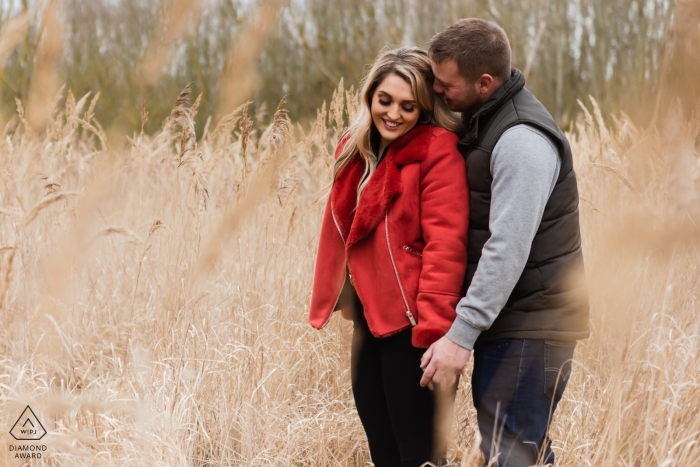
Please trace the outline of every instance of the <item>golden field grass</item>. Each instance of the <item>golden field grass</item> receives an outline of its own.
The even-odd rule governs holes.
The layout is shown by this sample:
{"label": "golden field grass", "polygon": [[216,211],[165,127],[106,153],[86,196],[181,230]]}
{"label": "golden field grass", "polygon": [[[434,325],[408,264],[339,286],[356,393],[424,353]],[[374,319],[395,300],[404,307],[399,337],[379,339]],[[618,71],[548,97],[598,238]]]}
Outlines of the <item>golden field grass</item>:
{"label": "golden field grass", "polygon": [[[0,138],[0,432],[0,465],[25,465],[8,448],[15,442],[7,432],[28,403],[47,429],[45,457],[26,464],[65,466],[236,466],[241,465],[362,466],[370,461],[350,390],[349,355],[350,324],[335,316],[321,333],[306,323],[318,231],[330,174],[331,153],[349,113],[355,113],[354,92],[338,92],[312,125],[302,126],[288,120],[282,106],[272,115],[250,115],[243,105],[194,140],[192,120],[202,118],[183,92],[160,133],[123,136],[103,130],[93,119],[93,96],[76,99],[68,92],[65,108],[51,110],[47,129],[35,135],[21,107]],[[577,346],[575,369],[551,429],[559,466],[694,466],[700,457],[700,261],[698,216],[700,115],[685,116],[677,109],[645,130],[621,117],[607,127],[593,100],[585,114],[569,131],[579,181],[584,252],[592,302],[590,338]],[[464,379],[459,389],[451,454],[454,465],[476,466],[475,414],[471,404],[469,380]]]}

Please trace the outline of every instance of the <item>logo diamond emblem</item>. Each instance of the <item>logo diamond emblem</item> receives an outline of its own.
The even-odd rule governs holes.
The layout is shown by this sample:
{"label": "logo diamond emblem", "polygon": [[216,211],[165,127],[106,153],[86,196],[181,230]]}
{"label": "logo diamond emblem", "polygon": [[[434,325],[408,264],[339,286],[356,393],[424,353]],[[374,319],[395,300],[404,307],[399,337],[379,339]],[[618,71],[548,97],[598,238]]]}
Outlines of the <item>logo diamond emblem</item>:
{"label": "logo diamond emblem", "polygon": [[27,406],[15,423],[9,433],[17,440],[32,440],[36,441],[41,439],[46,433],[46,431],[43,426],[29,406]]}

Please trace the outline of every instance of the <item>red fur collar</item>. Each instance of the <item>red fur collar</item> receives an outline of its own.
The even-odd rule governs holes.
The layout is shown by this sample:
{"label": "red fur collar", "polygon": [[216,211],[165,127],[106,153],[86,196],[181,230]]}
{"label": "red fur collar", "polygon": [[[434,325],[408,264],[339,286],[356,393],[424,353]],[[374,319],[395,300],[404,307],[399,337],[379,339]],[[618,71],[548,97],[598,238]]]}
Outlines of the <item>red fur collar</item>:
{"label": "red fur collar", "polygon": [[378,225],[386,213],[391,202],[402,191],[400,172],[402,166],[423,160],[429,146],[432,127],[428,125],[419,125],[392,143],[387,153],[363,191],[356,210],[357,187],[364,172],[364,163],[361,158],[355,157],[339,174],[332,187],[331,198],[333,213],[346,244],[346,249],[368,236]]}

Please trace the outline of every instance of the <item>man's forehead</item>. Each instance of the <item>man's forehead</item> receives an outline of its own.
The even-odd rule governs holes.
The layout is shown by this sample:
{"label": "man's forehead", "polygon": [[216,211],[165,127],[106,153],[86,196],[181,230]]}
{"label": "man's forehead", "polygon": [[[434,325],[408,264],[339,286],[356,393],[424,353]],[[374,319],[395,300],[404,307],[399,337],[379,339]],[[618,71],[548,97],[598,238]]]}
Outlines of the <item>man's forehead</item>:
{"label": "man's forehead", "polygon": [[439,62],[441,63],[432,62],[432,66],[434,74],[437,80],[443,82],[446,80],[453,81],[461,78],[457,64],[455,60],[450,59]]}

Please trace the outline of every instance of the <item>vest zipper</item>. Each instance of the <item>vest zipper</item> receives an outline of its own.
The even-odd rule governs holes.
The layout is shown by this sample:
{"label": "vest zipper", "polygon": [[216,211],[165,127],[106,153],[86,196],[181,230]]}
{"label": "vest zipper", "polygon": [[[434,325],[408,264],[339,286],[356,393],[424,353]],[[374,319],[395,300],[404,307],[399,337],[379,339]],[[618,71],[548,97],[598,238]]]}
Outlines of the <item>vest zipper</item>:
{"label": "vest zipper", "polygon": [[396,277],[399,288],[406,308],[405,313],[410,322],[412,326],[416,326],[416,321],[413,315],[410,310],[403,287],[402,286],[398,272],[395,262],[393,253],[391,247],[389,236],[388,225],[388,209],[385,215],[385,227],[386,239],[391,261]]}

